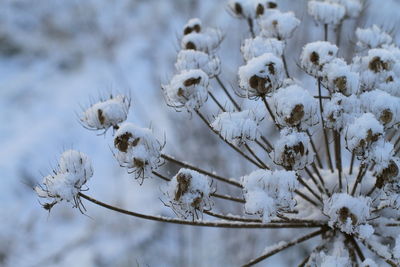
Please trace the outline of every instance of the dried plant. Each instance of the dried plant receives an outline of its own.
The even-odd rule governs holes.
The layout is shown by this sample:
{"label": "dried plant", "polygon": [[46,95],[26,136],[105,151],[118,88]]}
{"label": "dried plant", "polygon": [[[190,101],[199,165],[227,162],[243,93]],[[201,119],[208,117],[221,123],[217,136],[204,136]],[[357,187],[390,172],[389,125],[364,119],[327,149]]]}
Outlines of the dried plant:
{"label": "dried plant", "polygon": [[[260,256],[244,264],[248,266],[258,263],[288,248],[320,235],[320,240],[299,266],[377,266],[385,263],[395,267],[400,264],[399,202],[400,184],[399,176],[400,158],[399,108],[400,48],[395,45],[392,37],[377,26],[356,30],[358,52],[349,63],[340,57],[340,28],[344,20],[358,17],[362,11],[364,2],[360,0],[338,0],[308,1],[308,12],[323,30],[322,40],[309,43],[304,46],[297,65],[304,73],[296,79],[289,72],[288,63],[285,58],[285,48],[300,24],[293,12],[280,12],[276,0],[233,0],[228,3],[229,10],[234,16],[247,22],[251,36],[242,43],[241,50],[245,63],[238,68],[238,83],[231,91],[224,85],[219,76],[221,71],[220,60],[216,53],[223,39],[220,30],[205,27],[199,19],[192,19],[183,26],[180,51],[177,58],[176,73],[168,84],[162,85],[167,104],[178,111],[184,110],[199,117],[209,129],[245,160],[255,167],[254,171],[242,177],[226,178],[163,153],[164,146],[150,131],[125,122],[129,106],[128,97],[120,96],[92,105],[81,115],[81,122],[86,128],[102,131],[114,127],[114,154],[120,165],[125,167],[142,183],[146,178],[156,177],[166,181],[163,203],[174,211],[178,218],[147,215],[121,209],[99,201],[83,193],[81,188],[92,175],[91,165],[86,155],[75,151],[67,151],[61,157],[58,170],[43,179],[43,186],[35,188],[39,196],[51,200],[43,207],[50,209],[61,200],[72,201],[75,207],[83,208],[82,198],[108,209],[148,220],[197,226],[232,228],[312,228],[316,230],[293,240],[282,242],[268,249]],[[240,203],[245,214],[227,215],[213,211],[213,198]],[[241,196],[220,195],[211,180],[243,190]],[[230,103],[225,107],[213,94],[209,84],[214,78]],[[219,107],[221,113],[213,115],[214,121],[209,120],[202,107],[209,98]],[[182,167],[174,177],[166,177],[162,172],[164,162]],[[305,76],[314,80],[315,88],[304,89],[301,83]],[[266,136],[263,125],[271,125],[280,137]],[[249,103],[249,108],[243,109],[233,92]],[[223,220],[203,220],[203,214]],[[261,102],[263,108],[254,108],[250,103]],[[336,44],[330,43],[328,39],[336,39]]]}

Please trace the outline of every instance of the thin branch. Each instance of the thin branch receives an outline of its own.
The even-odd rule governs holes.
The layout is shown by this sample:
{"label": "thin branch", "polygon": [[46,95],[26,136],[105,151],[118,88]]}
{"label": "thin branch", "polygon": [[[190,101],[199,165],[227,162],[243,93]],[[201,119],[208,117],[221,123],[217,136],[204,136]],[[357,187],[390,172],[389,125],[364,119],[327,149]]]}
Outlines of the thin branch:
{"label": "thin branch", "polygon": [[352,175],[353,167],[355,159],[355,154],[353,150],[350,164],[349,175]]}
{"label": "thin branch", "polygon": [[272,120],[277,128],[280,130],[281,128],[276,122],[276,120],[272,110],[271,109],[267,101],[265,96],[263,96],[262,99],[265,105],[265,106],[269,113]]}
{"label": "thin branch", "polygon": [[340,192],[343,188],[342,179],[342,167],[341,148],[341,137],[340,132],[335,130],[334,133],[335,152],[336,167],[338,172],[338,176]]}
{"label": "thin branch", "polygon": [[288,248],[301,243],[312,238],[320,235],[328,231],[328,228],[325,228],[308,234],[289,242],[285,243],[282,245],[264,254],[257,258],[252,260],[242,267],[246,267],[251,266],[264,260],[271,256],[272,256]]}
{"label": "thin branch", "polygon": [[[331,158],[329,146],[328,138],[323,117],[323,107],[322,100],[323,99],[319,98],[319,103],[321,119],[321,123],[324,137],[326,153],[327,155],[327,161],[332,173],[334,172]],[[321,96],[321,78],[319,78],[317,79],[318,83],[318,88],[319,96]]]}
{"label": "thin branch", "polygon": [[307,128],[306,132],[309,137],[310,141],[311,144],[314,152],[315,153],[317,162],[319,167],[322,169],[323,167],[318,151],[316,148],[316,147],[311,134]]}
{"label": "thin branch", "polygon": [[248,18],[247,20],[249,28],[250,34],[251,32],[251,37],[254,38],[255,38],[254,28],[253,26],[253,22],[252,18]]}
{"label": "thin branch", "polygon": [[299,196],[313,205],[318,208],[319,206],[316,202],[309,198],[309,197],[298,190],[295,190],[295,193],[299,195]]}
{"label": "thin branch", "polygon": [[323,194],[324,194],[324,193],[328,195],[327,189],[325,187],[321,187],[321,186],[316,179],[309,169],[306,166],[305,169],[306,172],[313,182],[317,187],[320,193]]}
{"label": "thin branch", "polygon": [[272,228],[272,229],[279,228],[310,228],[323,227],[325,224],[316,225],[318,224],[305,224],[277,223],[234,223],[214,221],[192,221],[162,216],[158,216],[148,215],[126,210],[107,204],[84,194],[79,191],[78,196],[83,198],[97,205],[105,208],[111,210],[124,214],[135,217],[152,221],[177,224],[184,225],[188,225],[206,227],[231,228],[263,229]]}
{"label": "thin branch", "polygon": [[299,177],[297,178],[300,183],[301,184],[316,198],[322,203],[322,198],[317,194],[312,189],[301,177]]}
{"label": "thin branch", "polygon": [[235,107],[238,111],[241,111],[241,109],[237,102],[235,101],[225,86],[220,79],[218,75],[216,76],[215,77],[215,78],[217,82],[225,93],[231,102]]}
{"label": "thin branch", "polygon": [[240,203],[245,203],[247,202],[243,199],[239,198],[237,198],[227,195],[223,195],[215,193],[211,193],[210,195],[217,198],[228,200]]}
{"label": "thin branch", "polygon": [[284,53],[282,55],[282,60],[284,67],[284,68],[286,75],[287,78],[290,78],[290,74],[289,73],[287,64],[286,59]]}
{"label": "thin branch", "polygon": [[239,188],[243,188],[243,186],[238,182],[234,180],[222,177],[211,172],[206,171],[194,166],[184,162],[178,160],[168,155],[164,154],[163,154],[160,156],[164,159],[186,168],[193,170],[211,177],[222,182],[224,182],[230,184]]}
{"label": "thin branch", "polygon": [[357,177],[351,192],[351,194],[353,197],[355,193],[358,185],[359,184],[363,181],[362,180],[366,173],[368,168],[368,165],[366,164],[361,164]]}
{"label": "thin branch", "polygon": [[349,235],[349,239],[353,246],[357,254],[361,261],[361,262],[365,261],[365,257],[363,253],[362,252],[362,251],[354,237]]}

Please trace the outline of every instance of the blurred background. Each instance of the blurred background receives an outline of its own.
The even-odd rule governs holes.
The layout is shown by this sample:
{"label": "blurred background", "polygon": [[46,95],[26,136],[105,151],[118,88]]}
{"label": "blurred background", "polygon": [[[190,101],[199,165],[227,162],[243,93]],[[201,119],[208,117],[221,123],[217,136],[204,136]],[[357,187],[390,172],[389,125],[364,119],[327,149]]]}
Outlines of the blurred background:
{"label": "blurred background", "polygon": [[[111,130],[104,136],[85,129],[79,124],[78,117],[83,108],[112,93],[129,93],[133,100],[128,120],[144,127],[152,127],[159,140],[166,138],[165,152],[225,176],[237,178],[254,170],[207,130],[199,119],[185,112],[178,113],[166,106],[160,86],[172,77],[182,29],[187,20],[193,17],[199,17],[207,27],[219,27],[226,36],[218,54],[222,62],[221,77],[225,84],[235,86],[237,69],[243,62],[239,51],[241,40],[250,36],[245,22],[231,17],[227,11],[226,1],[204,0],[0,0],[0,253],[0,266],[237,266],[260,254],[269,245],[301,234],[302,230],[236,230],[200,228],[149,222],[115,213],[84,202],[87,212],[84,216],[69,203],[56,205],[49,213],[40,206],[39,200],[29,186],[39,182],[57,166],[57,159],[64,150],[72,148],[88,154],[93,160],[95,175],[88,183],[89,190],[87,194],[110,204],[148,214],[175,216],[160,200],[163,181],[156,179],[147,179],[141,187],[114,159],[110,149],[113,143]],[[314,87],[313,83],[301,75],[295,64],[302,47],[307,42],[319,39],[322,31],[308,16],[304,8],[306,0],[278,0],[280,10],[293,10],[302,23],[286,49],[290,71],[306,86]],[[397,33],[399,3],[394,0],[371,0],[359,20],[345,22],[342,42],[351,44],[355,27],[369,26],[373,23]],[[260,265],[293,266],[301,262],[309,243],[275,256]],[[215,205],[218,210],[242,215],[242,206],[217,199]],[[217,98],[226,103],[223,93],[213,81],[211,87]],[[202,109],[208,114],[218,114],[217,107],[210,102]],[[176,166],[165,165],[163,172],[171,177],[177,172]],[[342,51],[342,56],[348,57],[353,54],[352,44]],[[269,124],[265,121],[265,133],[273,139],[274,133]],[[245,106],[259,105],[253,101],[237,100]],[[217,185],[220,192],[235,194],[222,185]]]}

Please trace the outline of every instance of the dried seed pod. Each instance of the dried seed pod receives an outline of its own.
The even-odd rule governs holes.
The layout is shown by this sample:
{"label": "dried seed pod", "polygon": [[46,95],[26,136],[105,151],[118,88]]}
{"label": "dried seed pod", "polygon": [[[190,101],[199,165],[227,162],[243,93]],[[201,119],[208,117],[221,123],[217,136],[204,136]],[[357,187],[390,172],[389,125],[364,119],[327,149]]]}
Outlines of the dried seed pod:
{"label": "dried seed pod", "polygon": [[330,63],[336,56],[338,49],[336,46],[328,42],[322,41],[316,41],[318,42],[309,43],[304,46],[300,58],[300,64],[303,69],[308,73],[316,77],[323,77],[324,75],[323,69],[324,65]]}
{"label": "dried seed pod", "polygon": [[185,218],[189,217],[198,218],[198,212],[202,213],[205,210],[210,210],[213,203],[210,198],[211,188],[211,183],[207,177],[195,171],[187,169],[180,169],[178,173],[170,181],[165,193],[168,198],[168,202],[166,205],[170,206],[174,211],[178,215]]}
{"label": "dried seed pod", "polygon": [[130,105],[130,100],[127,96],[118,95],[107,100],[99,102],[93,105],[83,112],[80,118],[81,123],[85,128],[93,130],[106,130],[112,127],[117,129],[119,124],[125,121],[127,117]]}
{"label": "dried seed pod", "polygon": [[135,179],[139,179],[139,182],[142,183],[144,179],[151,176],[152,172],[158,168],[162,164],[161,155],[162,146],[154,136],[150,129],[141,128],[129,123],[124,123],[118,130],[115,135],[114,141],[114,145],[116,149],[115,156],[120,165],[127,168],[129,173],[135,173]]}
{"label": "dried seed pod", "polygon": [[178,110],[179,110],[185,107],[189,112],[193,109],[198,109],[204,104],[208,97],[208,92],[209,80],[208,75],[199,69],[194,69],[190,70],[184,70],[179,74],[174,76],[171,81],[169,85],[163,85],[162,88],[164,91],[167,102],[168,105]]}
{"label": "dried seed pod", "polygon": [[285,88],[282,88],[273,95],[271,99],[272,107],[275,114],[276,123],[283,127],[295,127],[304,130],[318,122],[318,117],[317,113],[318,109],[317,105],[317,101],[312,97],[308,91],[296,85],[292,85]]}
{"label": "dried seed pod", "polygon": [[280,139],[276,142],[273,153],[271,151],[271,156],[276,164],[281,166],[288,170],[297,170],[302,169],[313,162],[314,158],[314,154],[310,151],[309,146],[309,138],[306,133],[294,131],[289,129],[285,129],[281,131],[281,135]]}
{"label": "dried seed pod", "polygon": [[296,204],[296,203],[293,197],[293,193],[298,187],[297,177],[295,171],[290,171],[278,170],[274,171],[264,170],[257,170],[245,176],[241,179],[244,186],[243,190],[246,201],[245,206],[246,212],[252,214],[258,214],[262,217],[264,222],[269,222],[273,216],[274,216],[279,212],[285,212],[293,210]]}
{"label": "dried seed pod", "polygon": [[253,58],[247,62],[247,64],[239,68],[239,83],[240,87],[244,92],[243,97],[247,97],[251,99],[256,98],[267,95],[271,93],[280,87],[284,79],[284,73],[282,60],[274,55],[270,53],[266,53],[258,57]]}

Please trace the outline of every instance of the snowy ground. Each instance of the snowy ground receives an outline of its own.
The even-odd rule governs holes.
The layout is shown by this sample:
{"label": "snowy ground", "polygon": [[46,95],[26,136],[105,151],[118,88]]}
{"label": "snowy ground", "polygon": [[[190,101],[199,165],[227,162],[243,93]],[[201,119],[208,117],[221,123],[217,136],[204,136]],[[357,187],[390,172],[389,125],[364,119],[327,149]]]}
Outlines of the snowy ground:
{"label": "snowy ground", "polygon": [[[178,130],[190,126],[189,114],[176,114],[165,106],[159,84],[168,80],[173,73],[172,66],[178,46],[177,36],[186,20],[192,16],[199,16],[209,25],[218,25],[227,36],[220,52],[226,60],[222,63],[224,79],[234,81],[241,55],[231,47],[239,48],[241,38],[246,36],[246,25],[228,16],[223,1],[188,1],[134,1],[129,12],[103,1],[99,4],[89,0],[87,6],[95,6],[96,19],[92,21],[83,16],[78,19],[70,13],[68,1],[59,1],[59,6],[41,4],[24,7],[29,1],[18,1],[20,9],[8,9],[12,0],[0,2],[0,29],[5,28],[1,33],[13,34],[22,52],[0,57],[0,173],[2,183],[0,190],[0,265],[11,266],[204,266],[238,265],[235,260],[245,260],[260,253],[272,241],[267,238],[271,232],[259,231],[252,235],[243,234],[244,240],[235,240],[235,230],[199,229],[157,224],[129,218],[87,204],[87,217],[68,204],[56,206],[50,214],[40,207],[37,197],[29,187],[30,183],[39,181],[55,167],[58,156],[65,149],[72,148],[81,150],[90,156],[94,164],[95,175],[88,185],[90,189],[88,194],[115,205],[149,214],[174,215],[159,202],[161,182],[155,179],[147,181],[141,187],[118,165],[109,148],[112,144],[111,131],[104,136],[97,136],[79,125],[76,113],[99,97],[114,92],[131,92],[133,105],[128,120],[143,126],[152,125],[157,137],[167,136],[167,151],[182,157],[186,154],[178,144],[189,143]],[[397,2],[388,1],[379,10],[388,14],[382,24],[394,28],[400,17],[393,18]],[[39,15],[67,28],[67,32],[41,31]],[[284,9],[296,9],[300,18],[307,15],[295,7],[302,1],[284,1]],[[374,0],[368,11],[374,16],[381,1]],[[91,23],[100,24],[97,31],[79,29]],[[287,263],[281,255],[272,259],[277,265]],[[294,234],[281,231],[274,234],[284,239]],[[115,37],[116,45],[108,46],[109,36]],[[194,150],[187,158],[200,161]],[[235,166],[225,172],[232,174],[240,167]],[[301,49],[296,48],[291,56],[292,61]],[[210,156],[217,157],[224,151],[214,151]],[[293,259],[301,257],[301,251],[292,254]],[[205,140],[206,145],[212,145],[212,141]],[[79,33],[72,36],[70,31]],[[232,252],[236,255],[229,259]],[[203,163],[209,164],[212,159]]]}

